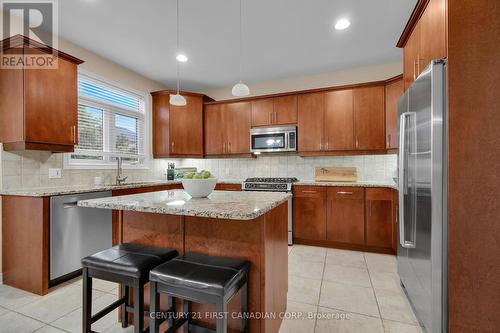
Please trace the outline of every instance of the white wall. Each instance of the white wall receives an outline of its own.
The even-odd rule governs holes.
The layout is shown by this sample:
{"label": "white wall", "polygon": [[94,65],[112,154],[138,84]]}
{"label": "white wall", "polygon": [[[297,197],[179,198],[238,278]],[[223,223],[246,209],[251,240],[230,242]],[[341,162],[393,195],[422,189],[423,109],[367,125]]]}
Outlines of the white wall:
{"label": "white wall", "polygon": [[[292,77],[280,80],[268,81],[249,85],[251,96],[258,96],[262,95],[303,90],[336,86],[374,81],[385,80],[403,73],[403,67],[402,62],[392,63],[355,68],[313,75]],[[205,93],[216,100],[223,100],[237,98],[231,95],[231,87],[207,90],[206,89]]]}

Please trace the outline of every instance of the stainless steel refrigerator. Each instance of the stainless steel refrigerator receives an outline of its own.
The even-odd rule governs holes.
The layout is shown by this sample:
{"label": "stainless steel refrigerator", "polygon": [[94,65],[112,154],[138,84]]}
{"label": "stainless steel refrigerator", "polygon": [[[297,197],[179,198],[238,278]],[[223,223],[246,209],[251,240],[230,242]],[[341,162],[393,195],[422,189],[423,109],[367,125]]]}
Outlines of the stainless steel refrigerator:
{"label": "stainless steel refrigerator", "polygon": [[418,77],[398,102],[399,128],[398,177],[399,199],[399,222],[398,271],[403,288],[424,331],[430,333],[447,332],[447,160],[446,63],[440,59],[432,62]]}

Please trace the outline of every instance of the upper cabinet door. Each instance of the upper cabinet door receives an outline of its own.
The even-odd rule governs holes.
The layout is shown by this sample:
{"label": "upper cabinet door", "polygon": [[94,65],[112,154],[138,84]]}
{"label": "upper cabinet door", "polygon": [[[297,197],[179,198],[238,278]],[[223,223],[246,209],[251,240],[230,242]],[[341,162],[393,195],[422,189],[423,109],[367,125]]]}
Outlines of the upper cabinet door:
{"label": "upper cabinet door", "polygon": [[206,105],[204,109],[204,133],[205,155],[223,155],[226,141],[226,133],[227,125],[224,116],[223,118],[224,104],[214,104],[212,105]]}
{"label": "upper cabinet door", "polygon": [[408,39],[403,51],[404,59],[404,85],[405,91],[410,86],[419,74],[420,54],[420,23],[417,23]]}
{"label": "upper cabinet door", "polygon": [[323,148],[324,113],[324,93],[321,92],[317,93],[302,94],[298,96],[298,150],[301,152],[308,152],[321,151]]}
{"label": "upper cabinet door", "polygon": [[353,100],[353,96],[352,89],[348,89],[344,90],[338,90],[325,93],[325,150],[354,150],[354,123]]}
{"label": "upper cabinet door", "polygon": [[420,73],[429,64],[431,60],[446,58],[446,0],[430,0],[423,14],[419,21],[420,31]]}
{"label": "upper cabinet door", "polygon": [[398,147],[398,141],[397,124],[398,114],[397,105],[399,98],[403,95],[404,91],[403,84],[403,80],[402,79],[392,82],[386,86],[385,98],[386,98],[385,106],[386,110],[386,149],[394,149]]}
{"label": "upper cabinet door", "polygon": [[157,158],[164,157],[168,156],[170,151],[169,126],[169,117],[170,113],[169,111],[170,107],[168,94],[158,94],[152,96],[152,119],[153,127],[152,125],[153,149],[153,157]]}
{"label": "upper cabinet door", "polygon": [[272,98],[267,98],[263,99],[251,100],[251,126],[264,126],[271,125],[273,116],[274,106],[274,102]]}
{"label": "upper cabinet door", "polygon": [[385,102],[385,90],[384,86],[375,86],[373,87],[369,87],[357,88],[353,90],[354,102],[355,128],[355,148],[359,150],[370,150],[385,149],[385,112],[384,108]]}
{"label": "upper cabinet door", "polygon": [[78,99],[77,94],[77,65],[64,59],[58,59],[58,69],[34,69],[24,70],[24,80],[25,98],[24,102],[25,122],[25,140],[30,142],[50,144],[67,145],[73,145],[78,143],[77,132],[78,113],[77,110]]}
{"label": "upper cabinet door", "polygon": [[225,123],[225,131],[227,131],[227,140],[226,153],[235,154],[250,154],[250,138],[251,116],[251,102],[237,102],[235,103],[229,103],[225,105],[224,116],[227,119]]}
{"label": "upper cabinet door", "polygon": [[170,105],[170,149],[171,155],[203,155],[203,108],[202,97],[187,95],[186,93],[185,97],[187,102],[187,106],[178,106]]}
{"label": "upper cabinet door", "polygon": [[279,125],[296,124],[297,122],[297,95],[289,95],[287,96],[283,96],[274,98],[274,109],[273,124]]}

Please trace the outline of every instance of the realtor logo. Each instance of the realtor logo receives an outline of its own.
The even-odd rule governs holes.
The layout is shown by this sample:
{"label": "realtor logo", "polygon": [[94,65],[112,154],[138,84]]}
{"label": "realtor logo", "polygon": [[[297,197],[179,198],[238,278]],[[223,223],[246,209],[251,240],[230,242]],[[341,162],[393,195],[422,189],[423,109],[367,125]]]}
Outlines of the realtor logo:
{"label": "realtor logo", "polygon": [[[29,1],[15,0],[0,0],[1,19],[0,26],[0,33],[2,42],[0,67],[14,69],[18,68],[27,69],[53,69],[57,68],[57,31],[57,0],[33,0]],[[23,43],[19,43],[20,39],[13,36],[24,35]]]}

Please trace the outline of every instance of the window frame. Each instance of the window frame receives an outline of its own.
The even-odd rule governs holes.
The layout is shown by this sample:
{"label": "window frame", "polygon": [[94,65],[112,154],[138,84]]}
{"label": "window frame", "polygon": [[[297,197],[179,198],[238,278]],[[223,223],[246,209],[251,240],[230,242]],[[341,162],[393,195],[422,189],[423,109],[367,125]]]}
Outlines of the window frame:
{"label": "window frame", "polygon": [[[144,104],[144,112],[137,117],[137,112],[132,111],[116,107],[107,107],[105,103],[100,103],[85,97],[78,96],[78,103],[103,110],[103,148],[111,145],[110,130],[105,128],[111,123],[105,118],[110,116],[109,110],[115,114],[136,118],[143,122],[142,136],[143,154],[138,155],[143,161],[136,164],[123,161],[122,169],[150,169],[150,155],[149,151],[150,143],[150,135],[148,135],[150,127],[150,115],[151,99],[146,93],[127,87],[121,84],[85,70],[78,69],[78,81],[81,76],[87,77],[91,80],[97,81],[123,92],[136,95],[142,99]],[[71,157],[76,152],[63,154],[63,169],[101,169],[105,170],[110,169],[116,169],[117,165],[116,161],[110,160],[114,156],[118,156],[121,154],[104,152],[102,161],[79,159],[72,159]]]}

